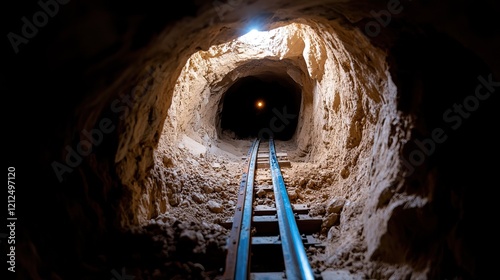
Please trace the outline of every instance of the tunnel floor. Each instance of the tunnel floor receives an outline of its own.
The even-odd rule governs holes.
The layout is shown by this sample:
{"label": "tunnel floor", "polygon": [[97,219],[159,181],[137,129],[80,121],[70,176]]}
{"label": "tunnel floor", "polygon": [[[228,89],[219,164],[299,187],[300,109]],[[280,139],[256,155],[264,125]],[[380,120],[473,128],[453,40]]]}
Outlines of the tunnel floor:
{"label": "tunnel floor", "polygon": [[[153,218],[147,224],[136,230],[135,238],[143,238],[146,234],[146,240],[155,240],[154,242],[144,241],[140,250],[149,254],[158,251],[158,246],[163,247],[164,251],[157,252],[147,273],[156,273],[164,277],[168,276],[177,275],[170,279],[216,279],[225,263],[225,242],[230,233],[222,224],[228,219],[233,218],[243,168],[246,166],[245,157],[251,145],[251,141],[245,140],[229,140],[214,143],[218,148],[204,155],[194,153],[193,141],[185,141],[181,144],[185,163],[189,161],[191,166],[196,168],[185,169],[187,177],[182,183],[178,203],[168,211]],[[313,206],[313,214],[322,216],[321,211],[314,207],[317,203],[321,203],[332,195],[331,189],[320,187],[333,178],[333,174],[325,174],[323,178],[306,179],[310,170],[317,170],[317,165],[309,163],[293,152],[296,148],[295,142],[276,140],[276,152],[289,152],[290,167],[282,168],[283,176],[289,192],[290,202],[298,204],[308,204]],[[313,269],[318,271],[325,269],[324,262],[324,251],[312,249],[306,253],[313,259],[311,264]],[[172,176],[172,180],[175,184],[175,170],[184,166],[173,166],[167,170],[167,177]],[[318,239],[325,239],[328,231],[323,231]],[[272,205],[274,200],[266,197],[265,203]],[[160,266],[154,268],[154,262]]]}

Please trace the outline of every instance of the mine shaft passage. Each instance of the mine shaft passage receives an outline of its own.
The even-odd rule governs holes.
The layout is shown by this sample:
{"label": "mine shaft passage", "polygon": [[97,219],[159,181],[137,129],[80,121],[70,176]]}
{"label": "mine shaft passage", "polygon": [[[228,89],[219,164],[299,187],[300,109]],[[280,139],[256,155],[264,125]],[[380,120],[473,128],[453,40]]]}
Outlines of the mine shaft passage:
{"label": "mine shaft passage", "polygon": [[267,139],[272,136],[275,140],[290,140],[294,135],[296,130],[300,112],[301,104],[301,89],[289,76],[271,75],[263,75],[261,76],[249,76],[242,78],[237,81],[228,89],[223,98],[222,109],[220,115],[220,123],[222,131],[230,131],[234,133],[235,137],[239,139],[252,138],[260,138]]}

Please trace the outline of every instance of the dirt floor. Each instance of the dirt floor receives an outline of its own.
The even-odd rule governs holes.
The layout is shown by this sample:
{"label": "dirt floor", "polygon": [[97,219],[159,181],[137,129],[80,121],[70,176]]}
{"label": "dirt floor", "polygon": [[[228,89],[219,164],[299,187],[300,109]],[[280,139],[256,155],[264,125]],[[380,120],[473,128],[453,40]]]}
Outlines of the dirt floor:
{"label": "dirt floor", "polygon": [[[170,150],[170,158],[163,157],[154,170],[162,173],[171,191],[167,195],[171,206],[166,212],[154,217],[146,225],[130,230],[135,235],[145,236],[153,242],[141,249],[142,253],[136,255],[155,253],[151,256],[152,260],[144,267],[136,267],[134,271],[143,270],[140,274],[146,279],[216,279],[221,273],[225,263],[225,245],[230,232],[219,224],[231,218],[234,214],[242,172],[246,166],[246,157],[252,140],[235,140],[227,139],[218,142],[200,154],[199,144],[184,137],[176,150]],[[311,207],[310,215],[323,218],[323,230],[316,236],[320,241],[333,242],[339,237],[340,216],[345,200],[332,197],[332,188],[326,187],[335,179],[328,174],[321,173],[320,164],[308,163],[293,153],[288,155],[292,166],[281,168],[291,203],[306,204]],[[356,250],[352,250],[352,246],[360,246],[353,239],[346,248],[347,254],[331,254],[328,249],[311,247],[308,252],[313,270],[319,274],[329,267],[335,266],[340,267],[353,258],[361,259],[363,255],[354,256]],[[293,141],[276,141],[276,151],[280,153],[295,150]],[[263,170],[258,169],[256,181],[263,179]],[[254,198],[264,200],[266,204],[271,205],[275,202],[267,198]],[[176,164],[178,159],[183,159],[184,165]]]}

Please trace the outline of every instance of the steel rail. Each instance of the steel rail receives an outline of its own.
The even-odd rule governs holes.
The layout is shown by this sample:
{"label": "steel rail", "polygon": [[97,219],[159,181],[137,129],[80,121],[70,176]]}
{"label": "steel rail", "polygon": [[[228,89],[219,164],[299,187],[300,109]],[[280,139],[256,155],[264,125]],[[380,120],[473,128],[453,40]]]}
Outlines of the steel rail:
{"label": "steel rail", "polygon": [[258,148],[259,150],[260,140],[255,139],[247,154],[247,166],[241,178],[236,208],[229,240],[228,240],[225,270],[222,279],[228,280],[233,279],[243,280],[249,278],[250,258],[251,233],[253,205],[253,188]]}
{"label": "steel rail", "polygon": [[283,178],[278,162],[274,145],[274,141],[271,137],[269,140],[269,150],[270,148],[269,158],[273,187],[275,195],[277,213],[285,267],[285,271],[287,279],[315,280],[314,274],[310,265],[296,221]]}

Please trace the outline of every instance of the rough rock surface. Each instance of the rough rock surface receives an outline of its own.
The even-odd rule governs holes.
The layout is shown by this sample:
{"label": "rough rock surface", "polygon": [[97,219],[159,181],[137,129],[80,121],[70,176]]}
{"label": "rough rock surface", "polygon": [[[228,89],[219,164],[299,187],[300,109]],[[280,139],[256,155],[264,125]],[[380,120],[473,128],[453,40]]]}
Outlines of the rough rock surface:
{"label": "rough rock surface", "polygon": [[[319,237],[328,245],[325,249],[308,251],[313,267],[327,279],[489,279],[496,266],[488,251],[497,237],[480,218],[494,222],[495,202],[491,192],[496,181],[497,167],[489,161],[499,157],[495,126],[500,72],[498,28],[491,22],[497,17],[498,5],[492,1],[351,1],[328,0],[266,1],[180,1],[175,9],[152,1],[73,1],[59,2],[57,13],[30,35],[23,25],[41,7],[19,1],[9,2],[6,29],[28,38],[4,62],[1,80],[8,90],[6,105],[15,106],[6,119],[9,145],[5,145],[9,164],[17,167],[16,214],[19,218],[16,235],[18,279],[110,279],[125,275],[139,279],[214,279],[224,262],[224,245],[228,232],[218,224],[233,215],[243,161],[250,144],[249,139],[237,139],[219,126],[221,100],[226,90],[239,79],[248,75],[293,82],[301,88],[301,114],[293,139],[276,143],[278,151],[288,152],[292,168],[285,169],[290,197],[294,202],[310,204],[315,215],[323,218],[323,228]],[[258,38],[239,37],[254,23],[270,32]],[[26,139],[32,140],[29,147],[19,145]]]}

